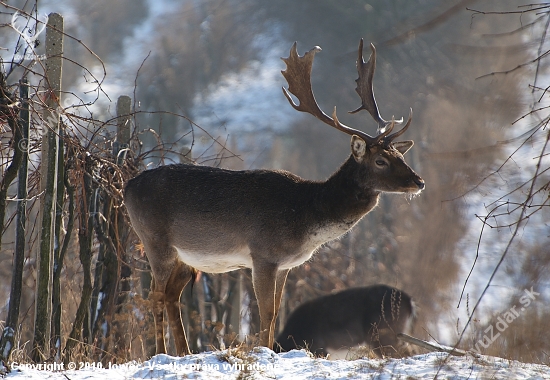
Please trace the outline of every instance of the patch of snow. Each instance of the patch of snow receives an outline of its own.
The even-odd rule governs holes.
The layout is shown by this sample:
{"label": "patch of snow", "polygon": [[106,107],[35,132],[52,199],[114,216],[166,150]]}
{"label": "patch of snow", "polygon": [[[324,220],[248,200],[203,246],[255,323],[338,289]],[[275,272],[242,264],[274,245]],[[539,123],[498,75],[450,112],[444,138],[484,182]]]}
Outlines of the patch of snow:
{"label": "patch of snow", "polygon": [[140,363],[135,361],[124,364],[108,364],[104,369],[100,364],[88,363],[73,363],[76,369],[56,371],[46,370],[31,365],[27,366],[12,362],[12,372],[7,375],[6,379],[52,379],[90,380],[107,378],[111,380],[136,379],[179,379],[183,378],[204,379],[236,379],[240,378],[293,380],[300,379],[370,379],[374,377],[378,379],[412,378],[419,379],[447,378],[462,379],[490,378],[495,379],[550,379],[550,367],[538,364],[528,364],[494,357],[484,356],[475,357],[471,356],[455,357],[442,353],[429,353],[402,359],[384,359],[330,360],[315,358],[304,350],[295,350],[285,353],[277,354],[267,348],[259,347],[249,352],[238,352],[234,349],[190,355],[183,357],[174,357],[162,354]]}

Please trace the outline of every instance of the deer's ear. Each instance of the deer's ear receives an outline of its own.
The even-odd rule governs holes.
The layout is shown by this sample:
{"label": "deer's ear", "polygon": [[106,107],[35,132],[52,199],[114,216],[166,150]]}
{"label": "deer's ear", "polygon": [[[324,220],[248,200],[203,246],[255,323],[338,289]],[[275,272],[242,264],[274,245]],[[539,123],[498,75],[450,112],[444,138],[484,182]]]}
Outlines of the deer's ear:
{"label": "deer's ear", "polygon": [[364,140],[358,136],[357,135],[353,135],[351,141],[351,150],[354,157],[357,162],[361,162],[362,161],[366,151],[366,144]]}
{"label": "deer's ear", "polygon": [[403,155],[414,145],[414,142],[411,140],[408,140],[404,141],[396,142],[392,143],[393,147],[396,149]]}

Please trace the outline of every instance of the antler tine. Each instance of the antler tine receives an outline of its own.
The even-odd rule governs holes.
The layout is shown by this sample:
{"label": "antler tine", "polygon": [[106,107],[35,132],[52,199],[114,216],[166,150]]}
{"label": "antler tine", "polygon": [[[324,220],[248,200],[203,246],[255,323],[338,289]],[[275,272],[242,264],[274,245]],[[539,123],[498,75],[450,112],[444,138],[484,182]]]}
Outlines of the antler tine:
{"label": "antler tine", "polygon": [[[332,125],[334,121],[319,108],[312,91],[311,86],[311,73],[314,56],[318,52],[323,50],[317,45],[309,51],[305,53],[303,57],[299,56],[297,50],[297,41],[291,47],[289,58],[281,58],[285,63],[288,69],[280,71],[287,81],[288,85],[288,90],[283,87],[283,92],[292,107],[298,111],[309,113],[326,123]],[[296,96],[299,101],[299,106],[294,102],[289,93],[289,92]]]}
{"label": "antler tine", "polygon": [[376,50],[372,42],[370,45],[372,53],[366,64],[363,57],[363,39],[361,39],[359,44],[357,64],[357,68],[359,76],[356,81],[357,85],[356,90],[362,101],[361,107],[349,113],[356,113],[363,109],[367,110],[378,124],[378,131],[382,133],[376,137],[377,142],[383,141],[384,145],[389,145],[393,140],[403,134],[408,128],[412,120],[412,108],[410,114],[406,124],[401,130],[390,135],[396,123],[402,124],[403,119],[395,121],[393,117],[391,121],[387,121],[382,118],[379,112],[373,90],[373,79],[376,66]]}
{"label": "antler tine", "polygon": [[[347,126],[339,122],[336,116],[336,107],[334,110],[332,118],[323,112],[319,107],[312,92],[311,81],[311,74],[314,57],[317,52],[321,51],[320,47],[316,46],[306,53],[301,57],[298,55],[296,42],[294,42],[288,58],[281,58],[285,63],[288,69],[281,71],[288,84],[288,90],[283,87],[283,93],[293,108],[299,111],[309,113],[325,123],[330,125],[343,132],[350,135],[357,135],[364,139],[367,143],[372,144],[376,143],[380,140],[369,135],[359,130]],[[299,101],[298,106],[292,99],[289,92],[293,94]]]}
{"label": "antler tine", "polygon": [[393,140],[400,136],[407,130],[411,123],[412,119],[412,116],[413,112],[411,107],[408,119],[404,127],[398,131],[384,138],[384,143],[385,145],[389,145]]}

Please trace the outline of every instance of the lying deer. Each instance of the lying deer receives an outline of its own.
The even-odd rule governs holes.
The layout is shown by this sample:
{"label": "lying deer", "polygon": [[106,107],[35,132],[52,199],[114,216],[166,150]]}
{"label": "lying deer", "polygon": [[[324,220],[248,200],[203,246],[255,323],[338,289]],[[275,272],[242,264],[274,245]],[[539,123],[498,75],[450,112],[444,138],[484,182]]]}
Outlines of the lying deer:
{"label": "lying deer", "polygon": [[[198,270],[211,273],[221,273],[243,268],[252,268],[253,284],[259,307],[260,321],[260,345],[272,348],[274,341],[274,329],[285,282],[289,270],[307,261],[320,246],[343,235],[376,206],[381,192],[417,194],[425,187],[424,180],[408,166],[402,156],[413,146],[413,141],[393,141],[406,131],[411,122],[411,114],[402,130],[391,133],[397,121],[386,121],[380,117],[372,90],[372,81],[375,68],[375,49],[371,44],[372,54],[367,64],[362,58],[363,41],[359,44],[357,91],[363,103],[355,112],[365,108],[377,122],[381,133],[374,137],[340,123],[334,111],[332,119],[318,107],[311,89],[310,77],[314,55],[321,48],[315,47],[303,56],[298,55],[295,42],[288,58],[283,59],[288,68],[281,72],[290,86],[282,91],[296,110],[310,113],[325,123],[351,136],[351,155],[329,179],[319,182],[306,180],[286,171],[270,170],[254,170],[234,171],[211,167],[181,164],[164,166],[146,171],[129,181],[125,189],[125,203],[134,229],[143,243],[153,274],[151,298],[154,302],[157,353],[165,353],[163,311],[166,306],[170,328],[174,336],[178,355],[190,353],[181,319],[179,301],[182,290]],[[294,103],[289,92],[299,100],[299,106]]]}
{"label": "lying deer", "polygon": [[360,345],[367,345],[379,356],[396,356],[406,352],[406,346],[398,340],[396,334],[401,333],[411,334],[416,316],[415,305],[410,296],[400,290],[384,285],[375,285],[367,287],[354,288],[314,299],[299,306],[288,318],[283,330],[276,339],[275,348],[276,353],[298,348],[306,348],[314,354],[325,356],[330,353],[334,353],[343,349],[347,350]]}

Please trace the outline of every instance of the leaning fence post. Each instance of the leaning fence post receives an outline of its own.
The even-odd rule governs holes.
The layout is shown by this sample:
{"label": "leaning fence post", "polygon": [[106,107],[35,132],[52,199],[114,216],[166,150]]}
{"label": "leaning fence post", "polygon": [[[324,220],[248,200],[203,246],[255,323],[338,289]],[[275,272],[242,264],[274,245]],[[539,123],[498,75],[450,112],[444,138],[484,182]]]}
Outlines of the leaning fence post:
{"label": "leaning fence post", "polygon": [[55,213],[55,205],[56,197],[59,125],[59,116],[58,110],[61,90],[63,40],[63,17],[56,13],[50,13],[46,33],[46,54],[45,67],[46,95],[44,100],[45,106],[43,117],[47,128],[42,141],[42,158],[41,189],[44,193],[41,199],[40,239],[38,259],[38,273],[35,308],[35,320],[32,359],[38,362],[43,360],[49,356],[49,343],[51,331],[51,308],[52,266],[53,232]]}

